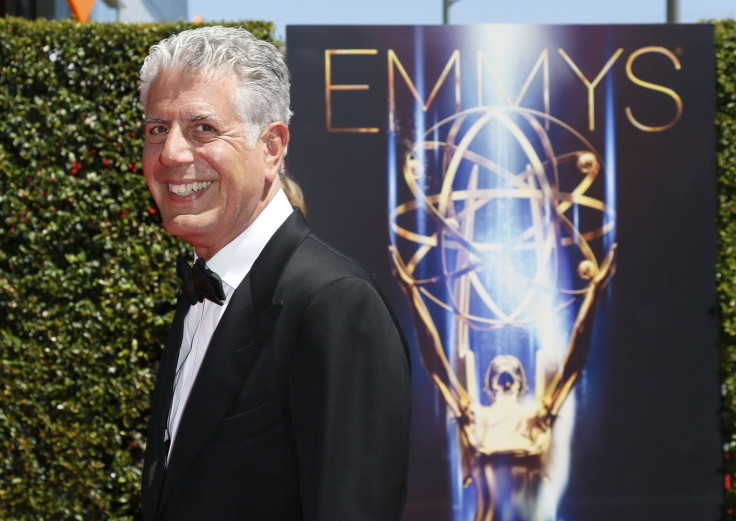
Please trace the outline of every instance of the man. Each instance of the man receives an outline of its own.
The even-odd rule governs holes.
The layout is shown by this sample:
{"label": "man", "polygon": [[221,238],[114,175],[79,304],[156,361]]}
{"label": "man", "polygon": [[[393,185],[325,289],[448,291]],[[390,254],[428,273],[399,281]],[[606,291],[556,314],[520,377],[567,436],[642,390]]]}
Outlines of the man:
{"label": "man", "polygon": [[144,520],[245,520],[400,520],[406,485],[409,419],[409,370],[406,345],[392,315],[369,275],[320,241],[310,231],[298,210],[292,209],[280,187],[279,174],[289,138],[289,78],[279,51],[240,28],[206,27],[180,33],[153,46],[141,70],[141,98],[145,115],[144,175],[168,231],[193,245],[196,263],[177,266],[184,283],[174,321],[162,355],[152,407],[142,482],[142,504]]}

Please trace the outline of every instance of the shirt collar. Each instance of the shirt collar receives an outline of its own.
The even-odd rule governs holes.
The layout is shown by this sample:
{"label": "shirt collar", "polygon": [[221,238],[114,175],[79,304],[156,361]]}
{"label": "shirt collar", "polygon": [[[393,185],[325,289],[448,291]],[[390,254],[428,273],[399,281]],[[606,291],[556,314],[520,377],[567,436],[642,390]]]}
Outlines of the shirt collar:
{"label": "shirt collar", "polygon": [[234,289],[238,287],[271,237],[289,216],[294,211],[282,189],[281,188],[249,227],[219,251],[207,262],[207,266],[213,271],[219,275],[223,282]]}

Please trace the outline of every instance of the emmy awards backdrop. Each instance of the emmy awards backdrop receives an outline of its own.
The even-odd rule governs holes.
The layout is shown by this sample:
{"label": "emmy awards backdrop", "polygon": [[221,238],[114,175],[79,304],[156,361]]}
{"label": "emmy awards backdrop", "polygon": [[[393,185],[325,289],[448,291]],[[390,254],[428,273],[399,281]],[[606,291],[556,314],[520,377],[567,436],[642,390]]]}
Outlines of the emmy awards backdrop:
{"label": "emmy awards backdrop", "polygon": [[412,349],[413,377],[412,461],[405,520],[500,521],[564,521],[716,519],[719,501],[718,390],[714,316],[714,112],[712,27],[694,26],[500,26],[288,27],[288,62],[293,75],[293,134],[288,169],[304,188],[310,221],[314,230],[375,273],[400,317]]}

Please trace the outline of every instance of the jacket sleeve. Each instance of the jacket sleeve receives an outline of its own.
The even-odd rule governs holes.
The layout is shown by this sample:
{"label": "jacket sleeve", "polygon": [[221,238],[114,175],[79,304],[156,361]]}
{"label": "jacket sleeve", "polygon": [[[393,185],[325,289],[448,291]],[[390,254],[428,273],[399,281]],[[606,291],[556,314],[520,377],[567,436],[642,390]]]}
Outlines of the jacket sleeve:
{"label": "jacket sleeve", "polygon": [[347,277],[332,282],[316,295],[306,309],[296,354],[292,364],[289,394],[299,462],[300,492],[305,521],[339,520],[344,521],[400,520],[405,496],[409,446],[410,412],[410,370],[403,338],[386,304],[370,282],[358,277]]}

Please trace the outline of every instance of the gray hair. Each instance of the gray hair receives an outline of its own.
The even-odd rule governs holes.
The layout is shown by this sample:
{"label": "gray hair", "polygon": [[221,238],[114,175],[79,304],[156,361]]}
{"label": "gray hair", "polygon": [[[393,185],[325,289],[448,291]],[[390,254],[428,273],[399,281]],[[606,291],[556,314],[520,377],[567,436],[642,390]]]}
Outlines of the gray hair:
{"label": "gray hair", "polygon": [[245,29],[232,27],[212,26],[187,30],[163,40],[151,47],[140,71],[140,100],[145,109],[151,84],[162,71],[176,70],[209,74],[224,70],[237,75],[238,87],[231,95],[234,109],[245,125],[249,144],[254,145],[259,135],[270,123],[281,121],[288,125],[291,116],[289,87],[290,83],[288,70],[280,51],[270,43],[257,38]]}

